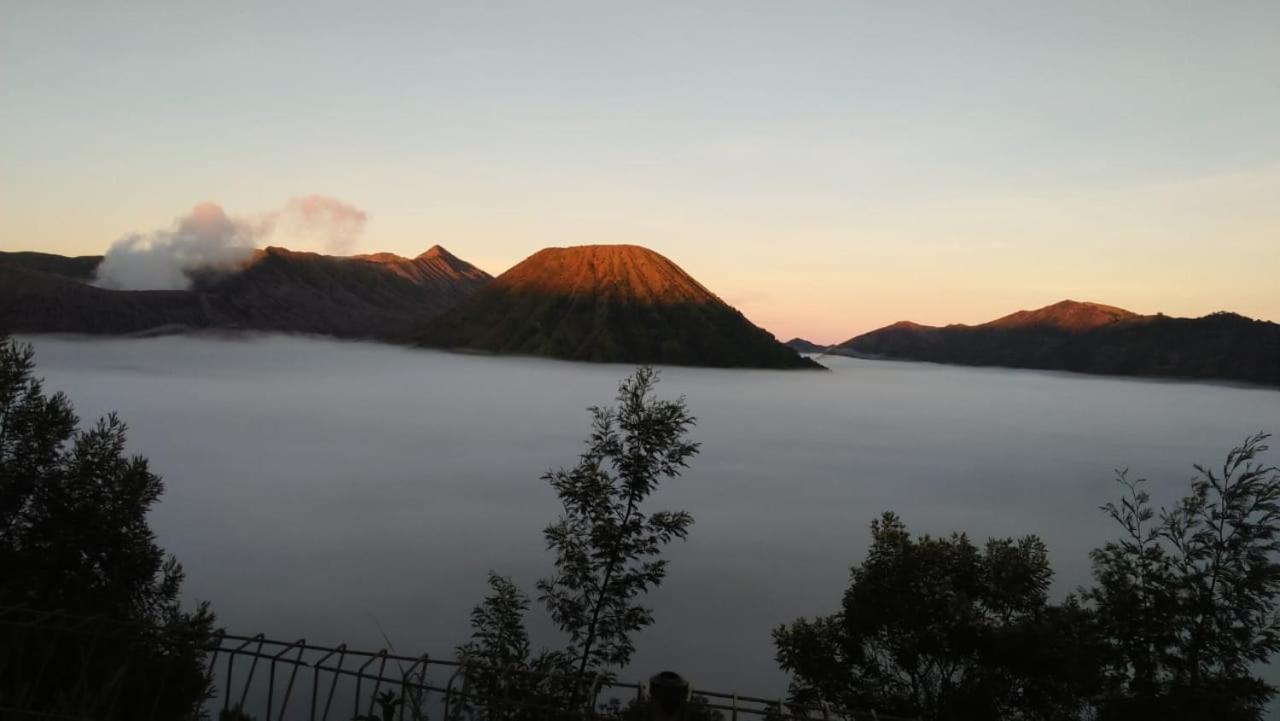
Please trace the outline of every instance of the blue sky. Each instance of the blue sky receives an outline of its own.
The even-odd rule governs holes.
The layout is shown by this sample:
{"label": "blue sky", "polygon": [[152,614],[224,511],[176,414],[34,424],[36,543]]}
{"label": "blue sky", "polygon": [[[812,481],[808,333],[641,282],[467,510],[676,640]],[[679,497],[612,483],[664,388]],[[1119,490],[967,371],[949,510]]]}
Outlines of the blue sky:
{"label": "blue sky", "polygon": [[660,250],[774,333],[833,341],[894,320],[972,322],[1069,297],[1189,316],[1224,309],[1280,320],[1280,3],[917,3],[795,2],[120,3],[6,2],[0,6],[0,248],[95,253],[127,233],[163,228],[198,202],[215,201],[235,217],[279,207],[291,198],[320,192],[357,206],[370,218],[357,250],[415,253],[437,242],[495,274],[545,245],[630,241]]}

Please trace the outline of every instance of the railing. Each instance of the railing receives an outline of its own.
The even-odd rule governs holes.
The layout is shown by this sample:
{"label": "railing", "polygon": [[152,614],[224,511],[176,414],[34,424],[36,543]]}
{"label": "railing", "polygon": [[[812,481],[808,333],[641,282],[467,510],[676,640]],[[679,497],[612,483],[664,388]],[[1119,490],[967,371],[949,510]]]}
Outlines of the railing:
{"label": "railing", "polygon": [[[520,721],[543,718],[582,721],[649,719],[649,684],[623,682],[603,675],[581,678],[511,668],[499,669],[455,658],[401,655],[386,649],[373,651],[315,644],[302,639],[287,641],[219,632],[198,647],[204,654],[204,677],[215,691],[204,707],[210,717],[227,721]],[[57,682],[89,692],[86,675],[95,655],[109,649],[109,659],[128,658],[139,628],[92,618],[9,607],[0,612],[0,718],[88,721],[126,717],[134,721],[156,721],[172,718],[134,703],[125,717],[118,714],[125,689],[119,685],[121,674],[86,700],[66,699],[49,708],[39,688],[49,680],[51,660],[80,668],[58,668]],[[871,711],[787,704],[784,700],[695,689],[689,693],[682,718],[781,721],[824,719],[847,721],[909,721]],[[40,639],[44,648],[4,648],[3,640]],[[162,672],[146,680],[156,690],[171,682]]]}

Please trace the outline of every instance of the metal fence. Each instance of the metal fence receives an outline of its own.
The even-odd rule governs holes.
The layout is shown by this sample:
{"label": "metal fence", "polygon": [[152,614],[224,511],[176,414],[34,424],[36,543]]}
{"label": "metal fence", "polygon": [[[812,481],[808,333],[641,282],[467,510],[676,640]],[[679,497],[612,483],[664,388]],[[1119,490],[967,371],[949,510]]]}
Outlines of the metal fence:
{"label": "metal fence", "polygon": [[[626,683],[601,674],[584,678],[543,674],[519,668],[494,668],[451,657],[409,656],[383,649],[374,651],[310,643],[303,639],[288,641],[218,632],[197,645],[204,654],[203,677],[214,690],[204,709],[209,718],[231,721],[515,721],[544,718],[583,721],[647,719],[648,683]],[[173,716],[126,698],[125,669],[140,628],[98,619],[15,608],[0,609],[0,718],[76,721],[128,718],[132,721],[160,721]],[[728,721],[822,719],[849,721],[909,721],[871,711],[790,705],[785,700],[693,689],[686,704],[685,718]],[[155,693],[175,681],[153,667],[145,681]],[[89,681],[90,668],[101,677],[100,659],[122,663],[120,673]],[[41,687],[56,682],[69,689],[52,705]]]}

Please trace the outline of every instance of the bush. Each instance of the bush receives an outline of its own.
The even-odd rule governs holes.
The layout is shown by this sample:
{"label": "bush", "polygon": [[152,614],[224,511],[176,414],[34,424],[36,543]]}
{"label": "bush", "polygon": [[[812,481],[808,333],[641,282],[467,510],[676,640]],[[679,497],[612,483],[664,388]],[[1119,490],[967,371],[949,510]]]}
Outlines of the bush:
{"label": "bush", "polygon": [[145,516],[164,488],[144,458],[125,456],[126,425],[113,414],[80,432],[71,403],[60,393],[46,395],[34,372],[33,348],[0,336],[0,606],[8,607],[10,623],[0,622],[0,705],[30,711],[90,716],[96,719],[179,719],[194,715],[210,691],[204,672],[204,650],[212,633],[213,616],[203,603],[190,613],[182,610],[178,601],[183,575],[180,565],[157,545]]}
{"label": "bush", "polygon": [[1100,703],[1103,719],[1182,718],[1257,719],[1276,689],[1252,673],[1255,665],[1268,661],[1280,648],[1280,471],[1256,461],[1267,449],[1265,434],[1256,434],[1231,451],[1218,471],[1199,466],[1189,493],[1170,509],[1153,510],[1142,479],[1130,481],[1124,471],[1117,476],[1126,493],[1118,505],[1111,502],[1102,508],[1124,529],[1123,537],[1092,552],[1096,585],[1086,596],[1096,607],[1110,654],[1104,669],[1109,691]]}
{"label": "bush", "polygon": [[793,675],[790,693],[792,703],[876,710],[906,717],[984,721],[991,719],[1076,719],[1092,691],[1088,644],[1081,643],[1076,629],[1089,626],[1089,614],[1073,600],[1057,607],[1046,602],[1051,573],[1044,544],[1033,535],[1020,539],[990,539],[981,550],[962,533],[943,538],[912,537],[898,516],[888,512],[871,524],[872,544],[863,563],[855,567],[839,613],[810,621],[802,619],[774,631],[778,662]]}

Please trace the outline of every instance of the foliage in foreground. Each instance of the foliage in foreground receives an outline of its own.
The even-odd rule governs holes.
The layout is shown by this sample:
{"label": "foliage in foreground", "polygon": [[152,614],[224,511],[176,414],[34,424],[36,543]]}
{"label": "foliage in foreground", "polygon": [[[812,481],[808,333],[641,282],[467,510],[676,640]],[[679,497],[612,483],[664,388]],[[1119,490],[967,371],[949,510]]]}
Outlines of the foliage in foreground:
{"label": "foliage in foreground", "polygon": [[[1073,601],[1057,607],[1046,602],[1051,575],[1045,546],[1038,538],[992,539],[981,550],[962,534],[945,538],[911,537],[900,518],[888,512],[872,523],[872,543],[865,561],[855,568],[839,614],[809,621],[803,619],[774,631],[780,665],[795,675],[791,700],[806,705],[825,703],[847,708],[872,708],[895,715],[942,719],[1075,718],[1089,679],[1080,669],[1087,665],[1069,638],[1084,612]],[[1042,712],[1024,716],[1023,710]]]}
{"label": "foliage in foreground", "polygon": [[[183,576],[181,566],[157,545],[145,517],[164,487],[143,458],[125,456],[126,425],[112,414],[87,430],[77,430],[78,419],[64,394],[46,395],[34,372],[33,348],[0,336],[0,607],[25,608],[24,622],[34,613],[59,612],[38,623],[0,623],[0,707],[11,706],[99,719],[182,718],[194,713],[208,692],[201,649],[212,632],[213,616],[203,603],[192,612],[182,611],[178,599]],[[73,617],[95,617],[90,624]]]}
{"label": "foliage in foreground", "polygon": [[488,581],[491,591],[473,611],[471,619],[472,639],[458,648],[458,656],[468,664],[467,680],[472,700],[467,705],[468,711],[480,712],[480,717],[496,721],[543,718],[549,711],[560,709],[575,692],[570,659],[562,653],[542,651],[533,656],[524,622],[530,604],[528,599],[510,579],[491,573]]}
{"label": "foliage in foreground", "polygon": [[1045,719],[1258,719],[1277,690],[1253,672],[1280,649],[1280,471],[1256,462],[1268,437],[1259,433],[1229,452],[1220,471],[1199,467],[1189,494],[1168,509],[1154,511],[1142,482],[1118,475],[1126,496],[1102,508],[1123,528],[1123,536],[1092,552],[1095,585],[1057,605],[1046,602],[1051,573],[1044,544],[1035,537],[990,540],[981,551],[962,534],[946,538],[912,537],[898,517],[888,513],[872,524],[872,543],[864,562],[855,567],[839,613],[809,621],[802,619],[774,631],[778,662],[792,674],[792,701],[881,710],[928,720]]}
{"label": "foliage in foreground", "polygon": [[[662,401],[652,395],[659,376],[652,368],[642,367],[619,385],[616,408],[592,407],[592,432],[576,467],[548,472],[543,478],[555,489],[564,508],[561,517],[544,531],[546,543],[556,556],[554,574],[538,582],[539,597],[567,639],[565,649],[531,656],[523,620],[529,601],[508,578],[490,576],[491,593],[472,615],[473,640],[459,649],[463,656],[493,668],[514,670],[503,679],[483,671],[476,672],[480,690],[499,698],[509,698],[517,691],[533,698],[556,698],[559,706],[572,708],[588,698],[591,679],[626,665],[634,651],[633,634],[654,622],[652,613],[638,599],[661,583],[668,567],[660,552],[671,541],[685,538],[694,519],[684,511],[646,511],[645,502],[664,480],[678,477],[699,447],[686,438],[695,421],[688,412],[683,398]],[[550,688],[547,673],[560,677],[569,687]]]}
{"label": "foliage in foreground", "polygon": [[592,408],[593,422],[588,447],[574,468],[556,470],[544,476],[560,497],[564,515],[545,530],[546,545],[556,554],[555,573],[537,584],[552,618],[569,637],[566,653],[574,659],[580,674],[626,665],[634,649],[631,634],[653,623],[652,612],[635,600],[662,582],[668,562],[659,557],[663,547],[674,539],[684,539],[694,518],[685,511],[657,511],[647,515],[642,505],[663,479],[676,478],[699,447],[685,438],[695,420],[688,414],[683,397],[672,402],[651,397],[658,374],[645,366],[619,386],[617,408]]}
{"label": "foliage in foreground", "polygon": [[1280,470],[1257,462],[1268,436],[1259,433],[1231,451],[1218,471],[1199,466],[1189,493],[1169,509],[1153,510],[1142,480],[1130,481],[1122,471],[1118,479],[1127,492],[1118,504],[1107,504],[1103,509],[1125,530],[1122,537],[1092,552],[1096,584],[1086,595],[1096,609],[1108,651],[1105,677],[1110,687],[1102,702],[1103,718],[1174,718],[1256,719],[1277,690],[1254,674],[1254,666],[1270,659],[1280,648]]}

